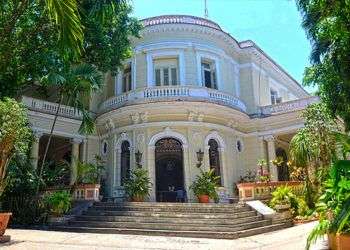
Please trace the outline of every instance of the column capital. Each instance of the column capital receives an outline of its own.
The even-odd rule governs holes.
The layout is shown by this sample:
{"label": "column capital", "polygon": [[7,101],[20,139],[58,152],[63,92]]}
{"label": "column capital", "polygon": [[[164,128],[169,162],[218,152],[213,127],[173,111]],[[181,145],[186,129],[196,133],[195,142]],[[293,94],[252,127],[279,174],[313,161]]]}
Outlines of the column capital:
{"label": "column capital", "polygon": [[33,130],[33,134],[36,140],[40,139],[44,134],[42,131],[38,130]]}
{"label": "column capital", "polygon": [[267,135],[263,136],[263,139],[268,142],[272,142],[275,141],[275,136],[273,135]]}
{"label": "column capital", "polygon": [[84,140],[81,138],[72,138],[71,141],[72,144],[79,144],[83,142]]}

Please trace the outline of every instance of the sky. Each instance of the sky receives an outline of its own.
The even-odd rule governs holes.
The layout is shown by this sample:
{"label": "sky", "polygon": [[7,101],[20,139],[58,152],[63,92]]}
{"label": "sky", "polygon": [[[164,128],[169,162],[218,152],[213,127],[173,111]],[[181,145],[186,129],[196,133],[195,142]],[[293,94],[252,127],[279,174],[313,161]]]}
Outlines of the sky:
{"label": "sky", "polygon": [[[219,24],[223,30],[229,33],[238,41],[248,40],[252,40],[280,65],[294,78],[300,83],[302,83],[304,68],[309,65],[309,58],[311,46],[301,25],[301,17],[298,11],[294,0],[207,0],[209,19]],[[133,9],[133,15],[138,18],[145,18],[159,15],[174,14],[185,14],[204,17],[204,0],[132,0]],[[305,87],[310,92],[314,92],[315,88]]]}

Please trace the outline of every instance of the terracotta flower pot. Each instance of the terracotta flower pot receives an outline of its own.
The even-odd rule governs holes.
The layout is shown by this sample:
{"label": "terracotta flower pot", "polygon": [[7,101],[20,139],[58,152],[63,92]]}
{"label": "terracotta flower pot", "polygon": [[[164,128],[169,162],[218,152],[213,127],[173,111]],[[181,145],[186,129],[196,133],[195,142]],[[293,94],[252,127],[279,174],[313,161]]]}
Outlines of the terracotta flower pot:
{"label": "terracotta flower pot", "polygon": [[136,196],[132,197],[131,201],[134,202],[143,202],[144,200],[145,199],[141,196]]}
{"label": "terracotta flower pot", "polygon": [[207,195],[199,195],[198,197],[199,203],[209,203],[209,196]]}
{"label": "terracotta flower pot", "polygon": [[0,236],[3,236],[7,227],[9,220],[9,219],[12,214],[13,213],[0,213]]}
{"label": "terracotta flower pot", "polygon": [[350,250],[350,234],[342,234],[339,233],[335,234],[328,234],[328,238],[329,248],[332,250]]}

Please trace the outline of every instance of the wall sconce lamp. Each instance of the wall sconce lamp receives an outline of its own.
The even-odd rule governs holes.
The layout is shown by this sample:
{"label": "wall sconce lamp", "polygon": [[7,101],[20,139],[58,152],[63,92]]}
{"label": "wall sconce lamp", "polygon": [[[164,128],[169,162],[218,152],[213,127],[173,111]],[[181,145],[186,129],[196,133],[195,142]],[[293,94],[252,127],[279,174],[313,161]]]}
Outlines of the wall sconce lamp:
{"label": "wall sconce lamp", "polygon": [[142,157],[142,153],[138,150],[139,151],[135,152],[135,159],[137,167],[140,168],[142,167],[141,163]]}
{"label": "wall sconce lamp", "polygon": [[205,153],[201,151],[201,149],[197,152],[196,152],[198,164],[197,162],[197,168],[201,167],[203,160],[204,154]]}

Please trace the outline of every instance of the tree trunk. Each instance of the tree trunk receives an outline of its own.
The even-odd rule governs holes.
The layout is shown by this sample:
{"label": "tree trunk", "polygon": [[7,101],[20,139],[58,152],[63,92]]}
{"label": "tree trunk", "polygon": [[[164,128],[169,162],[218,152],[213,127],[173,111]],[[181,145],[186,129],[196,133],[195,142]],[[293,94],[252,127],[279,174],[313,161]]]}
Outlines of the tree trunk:
{"label": "tree trunk", "polygon": [[[49,147],[50,147],[51,140],[53,135],[54,128],[57,121],[58,116],[59,112],[63,99],[63,94],[60,94],[60,96],[58,106],[55,115],[54,119],[50,132],[47,144],[46,145],[45,151],[43,157],[41,165],[39,172],[39,179],[41,179],[43,170],[45,163]],[[40,182],[38,182],[37,189],[36,193],[40,192],[39,191]]]}

